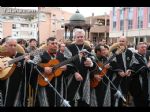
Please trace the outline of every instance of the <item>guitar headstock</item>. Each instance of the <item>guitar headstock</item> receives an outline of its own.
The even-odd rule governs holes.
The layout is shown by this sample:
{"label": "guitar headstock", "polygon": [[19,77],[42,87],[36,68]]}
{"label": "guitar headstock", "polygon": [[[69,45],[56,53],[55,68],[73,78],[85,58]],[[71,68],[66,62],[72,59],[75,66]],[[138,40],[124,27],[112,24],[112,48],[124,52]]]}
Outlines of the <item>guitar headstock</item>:
{"label": "guitar headstock", "polygon": [[68,59],[72,57],[72,54],[70,50],[66,47],[65,48],[64,53],[64,57]]}

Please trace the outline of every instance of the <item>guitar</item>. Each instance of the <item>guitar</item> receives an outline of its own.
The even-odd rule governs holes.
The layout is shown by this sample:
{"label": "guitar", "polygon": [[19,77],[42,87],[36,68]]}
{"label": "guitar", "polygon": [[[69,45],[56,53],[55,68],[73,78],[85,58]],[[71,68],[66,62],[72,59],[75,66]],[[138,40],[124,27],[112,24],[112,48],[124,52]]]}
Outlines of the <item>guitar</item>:
{"label": "guitar", "polygon": [[[47,79],[48,77],[49,82],[50,81],[55,77],[59,77],[62,73],[63,71],[62,67],[61,69],[60,67],[69,63],[72,61],[74,61],[78,58],[82,58],[84,56],[85,57],[88,55],[86,54],[85,54],[81,51],[80,53],[72,57],[71,58],[64,61],[60,63],[59,60],[55,59],[50,60],[48,63],[42,63],[38,65],[41,67],[52,67],[52,73],[50,74],[42,73]],[[38,83],[40,86],[44,86],[48,85],[48,84],[41,75],[38,75]]]}
{"label": "guitar", "polygon": [[0,60],[0,79],[3,80],[7,79],[13,72],[15,70],[16,66],[17,65],[13,63],[20,61],[19,60],[25,59],[23,58],[28,55],[33,56],[43,53],[43,51],[46,51],[43,49],[39,49],[37,50],[36,50],[30,53],[27,53],[23,55],[13,59],[9,57],[1,57]]}
{"label": "guitar", "polygon": [[[106,74],[108,70],[108,69],[104,67],[104,66],[112,61],[116,56],[117,55],[123,52],[124,50],[124,48],[118,48],[116,52],[112,54],[112,55],[108,60],[108,61],[103,64],[99,62],[97,63],[100,68],[101,66],[102,70],[102,71],[99,72],[101,73],[97,74],[101,77],[103,77],[105,74],[106,76]],[[96,78],[94,77],[95,78],[91,79],[90,84],[91,87],[93,88],[97,87],[100,81]]]}
{"label": "guitar", "polygon": [[0,46],[0,57],[8,56],[9,54],[4,47],[5,46]]}

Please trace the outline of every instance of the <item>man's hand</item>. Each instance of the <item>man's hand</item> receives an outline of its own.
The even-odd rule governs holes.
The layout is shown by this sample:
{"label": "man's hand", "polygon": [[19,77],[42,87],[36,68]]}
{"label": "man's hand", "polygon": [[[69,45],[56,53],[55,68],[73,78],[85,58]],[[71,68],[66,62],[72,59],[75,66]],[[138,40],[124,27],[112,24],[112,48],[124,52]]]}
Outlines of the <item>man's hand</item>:
{"label": "man's hand", "polygon": [[117,73],[122,77],[123,77],[127,74],[124,73],[124,71],[121,71]]}
{"label": "man's hand", "polygon": [[80,74],[77,72],[76,71],[75,76],[76,80],[78,81],[82,81],[83,79],[84,78],[80,75],[82,74]]}
{"label": "man's hand", "polygon": [[47,74],[51,74],[52,72],[52,67],[44,67],[44,72]]}
{"label": "man's hand", "polygon": [[66,71],[67,70],[67,66],[65,65],[59,68],[63,69],[62,70],[62,71]]}
{"label": "man's hand", "polygon": [[94,78],[95,78],[99,81],[101,81],[102,77],[100,75],[96,74],[95,76],[94,74]]}
{"label": "man's hand", "polygon": [[130,76],[131,75],[131,71],[132,70],[128,69],[125,74],[126,76]]}
{"label": "man's hand", "polygon": [[110,64],[106,64],[104,67],[108,69],[110,68]]}

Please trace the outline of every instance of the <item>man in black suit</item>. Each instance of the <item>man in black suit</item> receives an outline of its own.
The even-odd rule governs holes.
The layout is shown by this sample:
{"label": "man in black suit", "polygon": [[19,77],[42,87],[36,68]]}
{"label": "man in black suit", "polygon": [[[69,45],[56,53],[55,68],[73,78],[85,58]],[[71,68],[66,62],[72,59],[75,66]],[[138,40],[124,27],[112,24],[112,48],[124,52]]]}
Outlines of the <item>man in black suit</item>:
{"label": "man in black suit", "polygon": [[[118,41],[120,48],[124,48],[123,52],[116,56],[115,60],[116,64],[114,64],[113,68],[116,73],[113,78],[112,77],[113,82],[118,89],[119,90],[120,90],[125,97],[128,95],[129,89],[130,78],[131,72],[131,61],[133,57],[133,52],[127,48],[127,38],[123,36],[121,36],[118,40]],[[123,105],[124,103],[124,102],[120,97],[119,101],[117,97],[114,97],[115,92],[116,94],[116,89],[115,91],[112,90],[113,95],[112,98],[112,106],[125,106]]]}
{"label": "man in black suit", "polygon": [[[27,75],[26,76],[24,69],[25,71],[24,67],[27,66],[26,71],[27,74],[28,74],[27,71],[31,71],[28,69],[30,69],[30,65],[24,63],[24,59],[18,61],[16,61],[13,66],[11,70],[12,70],[12,73],[9,74],[11,74],[7,79],[3,80],[0,81],[2,83],[1,86],[2,91],[3,101],[4,106],[10,106],[8,107],[17,106],[25,106],[25,96],[26,98],[25,94],[27,92],[23,90],[27,89],[25,88],[26,80],[28,79],[28,75]],[[4,46],[5,48],[8,52],[10,58],[12,58],[12,59],[23,55],[22,53],[18,53],[17,50],[17,43],[16,39],[8,38],[5,41]],[[8,64],[10,64],[9,62]]]}
{"label": "man in black suit", "polygon": [[143,42],[141,42],[137,45],[137,49],[138,51],[139,52],[135,53],[135,59],[133,63],[132,68],[135,72],[134,76],[133,74],[132,76],[132,80],[130,86],[131,95],[133,96],[134,105],[137,106],[146,106],[144,107],[148,106],[148,95],[149,97],[148,92],[148,74],[150,71],[150,62],[149,58],[150,56],[150,52],[148,51],[147,50],[147,44]]}
{"label": "man in black suit", "polygon": [[[76,102],[77,100],[77,103],[72,103],[72,106],[89,106],[90,104],[90,71],[92,71],[96,69],[96,64],[93,63],[91,58],[87,58],[83,57],[82,58],[78,58],[78,59],[72,62],[74,66],[77,70],[77,72],[75,72],[74,76],[68,88],[68,96],[70,100],[71,101]],[[85,49],[90,52],[91,52],[91,50],[90,46],[86,45],[85,42],[85,33],[83,29],[76,29],[74,33],[75,34],[74,39],[75,37],[75,42],[70,45],[68,45],[68,48],[72,54],[72,56],[79,54],[79,52]]]}

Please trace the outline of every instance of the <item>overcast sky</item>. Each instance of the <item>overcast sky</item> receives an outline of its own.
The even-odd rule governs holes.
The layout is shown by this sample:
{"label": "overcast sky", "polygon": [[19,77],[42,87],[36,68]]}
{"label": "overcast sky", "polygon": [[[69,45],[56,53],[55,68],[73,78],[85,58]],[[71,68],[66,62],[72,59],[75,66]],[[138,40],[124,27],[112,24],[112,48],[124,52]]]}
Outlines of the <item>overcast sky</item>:
{"label": "overcast sky", "polygon": [[[110,12],[111,9],[112,11],[112,7],[60,7],[61,9],[72,13],[75,13],[77,9],[78,9],[81,14],[85,17],[89,16],[93,16],[92,15],[93,12],[95,16],[100,15],[104,15],[106,11],[107,14],[111,13]],[[30,9],[37,9],[37,7],[21,7],[19,8]]]}
{"label": "overcast sky", "polygon": [[100,15],[104,15],[106,11],[107,14],[109,14],[111,9],[113,8],[111,7],[60,7],[61,9],[72,13],[75,13],[77,9],[78,9],[81,14],[86,17],[88,16],[92,16],[92,14],[93,12],[95,16]]}

